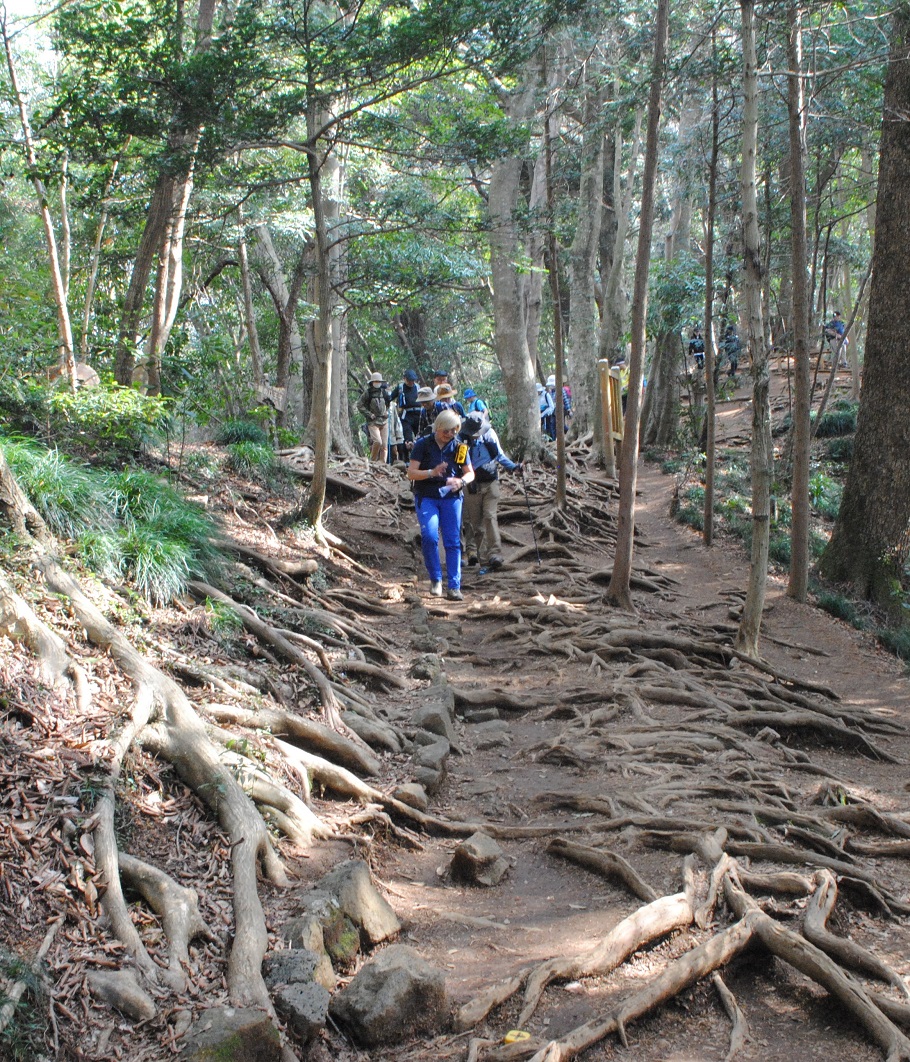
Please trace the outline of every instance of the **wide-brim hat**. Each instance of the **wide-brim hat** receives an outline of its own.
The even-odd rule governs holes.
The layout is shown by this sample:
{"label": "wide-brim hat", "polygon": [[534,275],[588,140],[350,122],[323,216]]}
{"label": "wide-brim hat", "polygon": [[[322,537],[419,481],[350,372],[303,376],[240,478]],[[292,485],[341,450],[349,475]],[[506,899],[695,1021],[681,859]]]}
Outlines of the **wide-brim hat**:
{"label": "wide-brim hat", "polygon": [[555,375],[549,375],[546,381],[546,387],[555,387],[556,381]]}
{"label": "wide-brim hat", "polygon": [[440,384],[435,389],[435,395],[437,400],[442,401],[447,401],[455,397],[455,390],[448,384]]}
{"label": "wide-brim hat", "polygon": [[461,434],[466,437],[473,438],[479,434],[483,426],[483,418],[482,414],[473,413],[467,415],[462,422],[461,429]]}
{"label": "wide-brim hat", "polygon": [[423,387],[418,390],[416,397],[416,401],[419,403],[434,401],[435,397],[433,389],[427,387]]}
{"label": "wide-brim hat", "polygon": [[543,385],[538,382],[535,386],[536,386],[536,390],[538,394],[544,391],[545,389]]}
{"label": "wide-brim hat", "polygon": [[375,372],[370,375],[369,382],[371,385],[376,384],[384,384],[383,374],[380,372]]}

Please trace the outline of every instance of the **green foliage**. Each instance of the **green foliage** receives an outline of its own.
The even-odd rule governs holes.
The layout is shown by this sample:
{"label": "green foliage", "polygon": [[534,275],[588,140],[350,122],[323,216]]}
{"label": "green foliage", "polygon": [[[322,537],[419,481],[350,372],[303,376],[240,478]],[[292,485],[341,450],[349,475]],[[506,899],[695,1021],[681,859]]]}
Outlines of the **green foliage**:
{"label": "green foliage", "polygon": [[278,468],[274,452],[270,446],[248,441],[241,441],[233,444],[228,447],[227,467],[238,474],[250,477],[267,478]]}
{"label": "green foliage", "polygon": [[910,627],[906,626],[898,627],[884,627],[876,629],[876,636],[884,647],[904,661],[910,661]]}
{"label": "green foliage", "polygon": [[681,494],[675,516],[678,521],[692,527],[701,532],[704,528],[704,507],[705,489],[700,485],[692,485]]}
{"label": "green foliage", "polygon": [[219,427],[214,440],[217,445],[227,446],[239,443],[251,443],[261,446],[269,446],[269,438],[267,433],[260,424],[250,420],[236,418],[227,420]]}
{"label": "green foliage", "polygon": [[50,389],[47,398],[47,411],[53,419],[55,434],[60,438],[80,443],[93,453],[111,448],[133,454],[159,438],[167,430],[170,401],[159,396],[147,396],[132,388],[121,387],[110,378],[103,383],[91,388],[80,387],[76,392],[60,387]]}
{"label": "green foliage", "polygon": [[842,464],[847,464],[853,460],[855,440],[851,434],[850,436],[832,438],[828,443],[826,447],[827,455],[831,461]]}
{"label": "green foliage", "polygon": [[845,436],[856,432],[858,409],[858,404],[841,401],[836,403],[833,408],[825,413],[820,420],[816,434],[820,438],[827,438]]}
{"label": "green foliage", "polygon": [[130,580],[144,597],[158,604],[183,591],[189,578],[210,578],[218,569],[222,557],[211,543],[216,527],[201,507],[190,504],[163,479],[142,470],[130,469],[116,474],[97,470],[65,458],[56,450],[47,451],[20,441],[0,440],[4,453],[23,490],[56,535],[77,543],[83,561],[104,578]]}
{"label": "green foliage", "polygon": [[201,450],[191,450],[183,456],[182,467],[187,474],[205,480],[212,480],[216,478],[219,468],[219,463],[213,455]]}
{"label": "green foliage", "polygon": [[861,618],[854,601],[842,594],[831,590],[823,590],[816,596],[816,603],[818,607],[836,617],[856,627],[862,627]]}
{"label": "green foliage", "polygon": [[243,622],[234,609],[218,601],[207,598],[205,604],[206,613],[212,632],[218,635],[231,636],[243,629]]}
{"label": "green foliage", "polygon": [[789,535],[781,534],[776,534],[771,536],[769,543],[769,558],[784,567],[789,568],[791,557],[791,541]]}
{"label": "green foliage", "polygon": [[0,1034],[0,1055],[9,1062],[32,1062],[43,1055],[43,1045],[47,1024],[45,1017],[46,1005],[36,1005],[43,993],[41,981],[32,968],[15,954],[5,950],[0,950],[0,1009],[11,1002],[3,986],[11,986],[17,982],[23,982],[27,990],[14,1005],[8,1022]]}
{"label": "green foliage", "polygon": [[809,482],[809,502],[813,509],[820,515],[832,520],[836,518],[840,506],[843,490],[843,486],[823,472],[818,471],[811,476]]}

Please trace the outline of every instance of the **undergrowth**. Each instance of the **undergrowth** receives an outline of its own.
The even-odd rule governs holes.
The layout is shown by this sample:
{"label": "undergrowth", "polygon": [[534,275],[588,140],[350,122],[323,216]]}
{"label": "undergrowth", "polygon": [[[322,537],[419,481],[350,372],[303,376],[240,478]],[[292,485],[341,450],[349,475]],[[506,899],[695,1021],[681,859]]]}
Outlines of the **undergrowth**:
{"label": "undergrowth", "polygon": [[190,578],[209,579],[217,573],[222,555],[211,543],[217,528],[202,508],[185,500],[171,485],[148,471],[130,468],[117,473],[96,469],[65,457],[56,450],[47,450],[25,441],[0,438],[0,447],[26,495],[57,537],[74,543],[83,562],[105,579],[131,581],[142,596],[157,605],[182,592]]}

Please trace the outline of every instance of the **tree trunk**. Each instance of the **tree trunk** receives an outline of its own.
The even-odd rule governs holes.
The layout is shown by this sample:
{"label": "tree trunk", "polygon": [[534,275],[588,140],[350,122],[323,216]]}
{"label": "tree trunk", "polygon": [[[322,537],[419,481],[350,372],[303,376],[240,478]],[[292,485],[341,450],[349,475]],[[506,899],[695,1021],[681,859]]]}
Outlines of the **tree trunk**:
{"label": "tree trunk", "polygon": [[679,334],[675,331],[661,331],[655,339],[653,357],[649,374],[647,390],[643,400],[641,441],[643,445],[667,448],[673,444],[678,424],[679,400],[678,375],[683,363]]}
{"label": "tree trunk", "polygon": [[901,413],[910,404],[910,363],[906,356],[906,330],[910,304],[910,277],[905,262],[910,226],[910,126],[904,118],[910,106],[910,14],[900,6],[894,14],[892,43],[885,88],[879,170],[877,224],[865,354],[862,396],[854,453],[834,531],[819,565],[825,577],[849,585],[855,594],[888,609],[895,618],[902,614],[900,590],[910,542],[910,461],[910,420]]}
{"label": "tree trunk", "polygon": [[606,601],[632,612],[631,584],[641,395],[645,344],[648,280],[658,155],[658,133],[667,39],[669,0],[658,0],[653,65],[648,110],[648,117],[632,315],[632,344],[629,385],[620,467],[620,494],[614,564],[606,596]]}
{"label": "tree trunk", "polygon": [[808,258],[805,182],[804,108],[802,77],[801,13],[798,4],[789,7],[788,90],[789,137],[790,142],[789,193],[791,212],[792,309],[790,332],[794,363],[793,456],[791,494],[792,515],[790,571],[787,594],[799,601],[807,600],[809,553],[809,510],[808,495],[810,460],[810,406],[809,295],[806,265]]}
{"label": "tree trunk", "polygon": [[716,413],[716,394],[714,380],[717,351],[714,332],[714,256],[720,116],[719,110],[716,30],[712,29],[712,59],[711,154],[709,163],[705,250],[705,309],[704,318],[706,407],[704,430],[706,461],[703,539],[706,546],[710,547],[713,543],[714,513]]}
{"label": "tree trunk", "polygon": [[742,191],[744,269],[744,302],[746,307],[753,387],[753,400],[751,471],[752,489],[752,543],[750,572],[745,602],[736,640],[737,649],[749,656],[758,657],[760,628],[766,588],[770,522],[770,491],[772,452],[769,394],[769,379],[762,304],[762,268],[756,187],[756,167],[758,120],[758,85],[754,17],[754,0],[741,0],[743,57],[743,134],[741,187]]}

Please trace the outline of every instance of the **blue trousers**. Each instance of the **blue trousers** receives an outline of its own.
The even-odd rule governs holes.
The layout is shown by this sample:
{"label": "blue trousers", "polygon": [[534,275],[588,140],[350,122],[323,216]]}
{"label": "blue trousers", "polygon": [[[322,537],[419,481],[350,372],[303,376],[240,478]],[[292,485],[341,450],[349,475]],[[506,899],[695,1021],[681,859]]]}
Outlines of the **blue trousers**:
{"label": "blue trousers", "polygon": [[446,556],[448,587],[452,589],[460,589],[461,579],[461,536],[462,496],[450,495],[440,499],[419,496],[415,501],[417,515],[421,531],[421,545],[426,568],[432,582],[441,581],[442,575],[438,546],[441,533]]}

